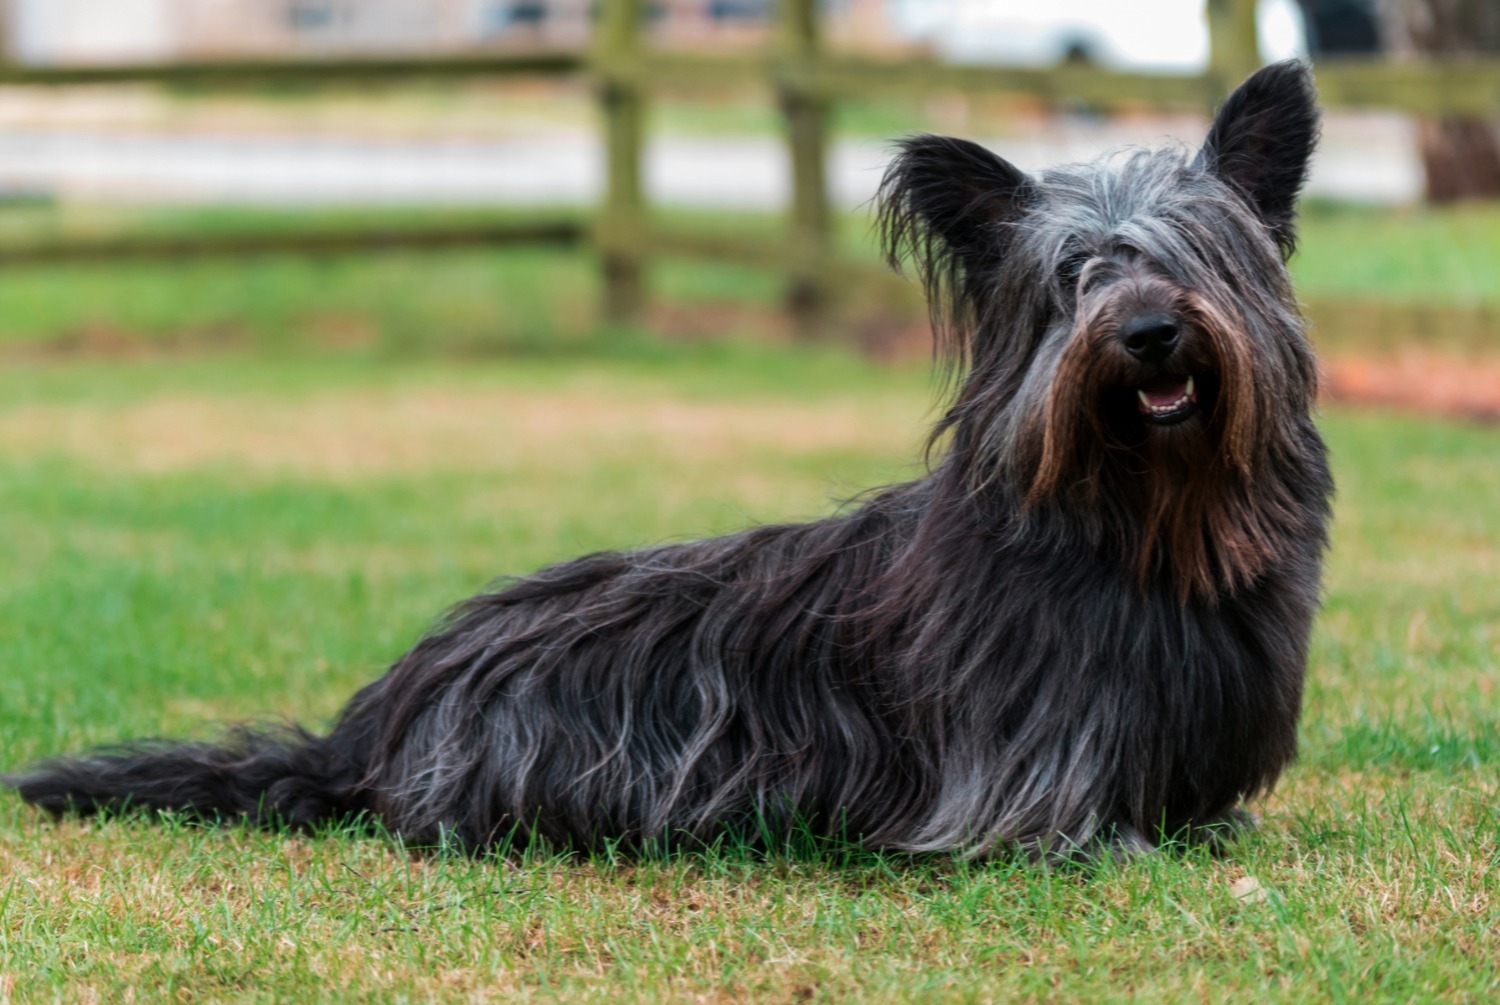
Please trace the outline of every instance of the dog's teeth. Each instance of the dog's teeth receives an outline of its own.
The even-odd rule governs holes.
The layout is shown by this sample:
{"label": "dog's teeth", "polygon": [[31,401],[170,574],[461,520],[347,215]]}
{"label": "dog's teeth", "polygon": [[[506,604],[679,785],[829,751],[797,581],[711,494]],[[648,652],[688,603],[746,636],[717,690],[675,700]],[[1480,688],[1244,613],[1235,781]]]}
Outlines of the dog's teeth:
{"label": "dog's teeth", "polygon": [[1194,394],[1195,386],[1193,377],[1189,376],[1187,379],[1185,389],[1184,399],[1191,399]]}
{"label": "dog's teeth", "polygon": [[1153,406],[1144,390],[1138,390],[1137,394],[1142,405],[1149,410],[1154,410],[1155,406]]}

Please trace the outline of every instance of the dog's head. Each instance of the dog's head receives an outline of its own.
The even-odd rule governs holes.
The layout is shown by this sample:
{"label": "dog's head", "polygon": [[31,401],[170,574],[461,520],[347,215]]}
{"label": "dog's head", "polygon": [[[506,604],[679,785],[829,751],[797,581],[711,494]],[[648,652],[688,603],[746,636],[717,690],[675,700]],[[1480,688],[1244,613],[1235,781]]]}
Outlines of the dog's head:
{"label": "dog's head", "polygon": [[1028,507],[1064,507],[1097,515],[1120,509],[1139,532],[1129,546],[1143,577],[1168,565],[1185,591],[1232,589],[1264,568],[1269,548],[1249,497],[1269,467],[1304,440],[1316,389],[1316,368],[1284,265],[1295,247],[1294,210],[1318,131],[1313,84],[1306,65],[1290,61],[1257,71],[1225,102],[1200,150],[1141,151],[1030,176],[973,143],[930,135],[908,139],[881,185],[881,225],[887,256],[895,266],[910,255],[926,285],[941,350],[966,376],[940,429],[979,487],[1001,481]]}

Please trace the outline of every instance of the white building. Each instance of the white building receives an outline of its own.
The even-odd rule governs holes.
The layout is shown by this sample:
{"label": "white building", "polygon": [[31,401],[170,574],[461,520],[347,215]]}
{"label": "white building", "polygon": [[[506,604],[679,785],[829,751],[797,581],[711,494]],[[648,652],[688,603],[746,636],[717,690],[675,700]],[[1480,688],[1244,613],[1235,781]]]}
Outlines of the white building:
{"label": "white building", "polygon": [[[330,53],[441,51],[480,47],[579,46],[586,43],[594,0],[8,0],[13,9],[12,46],[22,60],[34,64],[257,56],[294,56]],[[1191,71],[1203,69],[1208,55],[1205,0],[900,0],[824,0],[830,42],[867,51],[918,48],[958,62],[1045,66],[1067,58],[1085,58],[1111,67]],[[649,0],[655,35],[670,44],[709,47],[764,44],[773,0]],[[1269,59],[1301,51],[1301,18],[1294,0],[1260,0],[1261,43]]]}
{"label": "white building", "polygon": [[[888,15],[899,34],[932,50],[946,61],[1045,68],[1067,59],[1081,59],[1118,69],[1195,72],[1205,69],[1210,52],[1205,0],[989,0],[888,0]],[[1268,61],[1305,54],[1303,21],[1295,0],[1260,0],[1258,7],[1259,43]]]}
{"label": "white building", "polygon": [[174,0],[10,0],[10,46],[15,56],[26,63],[41,64],[93,61],[104,62],[165,59],[175,52],[175,35],[171,18]]}
{"label": "white building", "polygon": [[37,65],[77,62],[122,62],[234,56],[297,56],[336,52],[399,52],[451,50],[493,44],[582,44],[587,31],[589,0],[11,0],[10,43],[19,60]]}
{"label": "white building", "polygon": [[[11,43],[17,57],[33,65],[245,56],[314,56],[319,54],[442,51],[480,48],[581,47],[587,44],[597,0],[0,0],[12,6]],[[765,44],[775,0],[648,0],[653,34],[660,41],[683,46],[730,47]],[[825,0],[830,34],[836,41],[877,49],[899,41],[890,31],[887,0]]]}

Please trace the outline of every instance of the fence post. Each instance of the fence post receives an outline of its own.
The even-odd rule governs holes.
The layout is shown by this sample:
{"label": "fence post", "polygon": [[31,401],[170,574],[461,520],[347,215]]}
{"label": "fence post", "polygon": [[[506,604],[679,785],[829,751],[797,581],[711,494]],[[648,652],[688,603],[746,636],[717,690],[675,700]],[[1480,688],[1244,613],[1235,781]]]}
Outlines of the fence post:
{"label": "fence post", "polygon": [[605,204],[597,227],[596,242],[600,246],[605,288],[604,313],[608,322],[622,324],[638,320],[644,301],[642,243],[644,239],[645,201],[642,178],[644,135],[643,93],[637,76],[643,0],[602,0],[595,54],[605,128],[606,172]]}
{"label": "fence post", "polygon": [[1222,101],[1247,76],[1261,66],[1257,26],[1257,0],[1208,0],[1207,9],[1210,44],[1209,70],[1214,101]]}
{"label": "fence post", "polygon": [[820,334],[826,322],[831,294],[832,220],[827,189],[826,155],[828,127],[828,100],[810,89],[812,73],[820,50],[817,0],[778,0],[778,42],[781,70],[778,76],[779,97],[786,125],[792,184],[792,267],[787,299],[800,338],[813,338]]}

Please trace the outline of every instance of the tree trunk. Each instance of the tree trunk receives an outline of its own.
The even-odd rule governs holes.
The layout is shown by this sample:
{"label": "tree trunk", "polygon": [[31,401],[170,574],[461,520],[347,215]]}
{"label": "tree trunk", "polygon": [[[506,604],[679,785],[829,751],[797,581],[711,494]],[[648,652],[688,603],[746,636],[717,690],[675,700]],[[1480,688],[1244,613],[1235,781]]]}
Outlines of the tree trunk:
{"label": "tree trunk", "polygon": [[[1467,199],[1500,198],[1500,121],[1475,118],[1446,118],[1419,122],[1419,139],[1426,178],[1426,198],[1432,202],[1450,202]],[[1383,14],[1391,49],[1436,58],[1500,54],[1500,3],[1495,0],[1386,0]]]}
{"label": "tree trunk", "polygon": [[1500,197],[1500,142],[1495,125],[1482,119],[1422,120],[1419,124],[1419,139],[1425,175],[1426,198],[1431,202],[1438,203],[1467,199]]}

